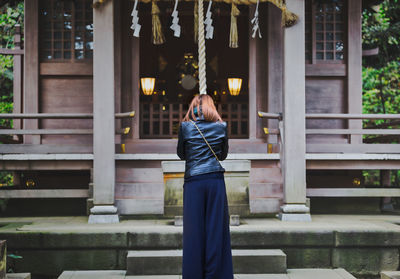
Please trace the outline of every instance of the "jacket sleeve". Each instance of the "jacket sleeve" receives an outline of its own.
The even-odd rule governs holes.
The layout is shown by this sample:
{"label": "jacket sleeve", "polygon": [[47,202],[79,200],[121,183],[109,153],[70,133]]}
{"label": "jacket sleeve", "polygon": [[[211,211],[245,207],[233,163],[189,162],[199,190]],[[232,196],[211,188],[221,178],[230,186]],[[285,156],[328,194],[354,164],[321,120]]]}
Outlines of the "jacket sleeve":
{"label": "jacket sleeve", "polygon": [[177,153],[177,154],[181,160],[185,160],[185,149],[183,137],[182,124],[181,124],[179,128],[178,136]]}
{"label": "jacket sleeve", "polygon": [[220,161],[221,159],[221,161],[226,159],[228,152],[229,148],[228,141],[227,126],[225,126],[225,134],[222,145],[222,150],[221,155],[219,159]]}

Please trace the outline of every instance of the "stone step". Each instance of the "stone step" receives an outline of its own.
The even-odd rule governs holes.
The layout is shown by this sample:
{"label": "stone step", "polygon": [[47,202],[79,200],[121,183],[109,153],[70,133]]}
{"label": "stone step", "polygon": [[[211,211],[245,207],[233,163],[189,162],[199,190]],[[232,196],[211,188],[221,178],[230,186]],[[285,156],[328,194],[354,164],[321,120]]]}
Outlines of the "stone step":
{"label": "stone step", "polygon": [[[286,274],[235,274],[234,279],[322,279],[357,279],[341,267],[336,269],[288,269]],[[95,270],[91,271],[64,271],[57,279],[182,279],[182,275],[125,275],[125,271],[116,271]]]}
{"label": "stone step", "polygon": [[29,273],[7,273],[5,278],[8,279],[31,279],[31,274]]}
{"label": "stone step", "polygon": [[384,279],[400,279],[400,271],[382,271],[380,274],[381,277],[379,278]]}
{"label": "stone step", "polygon": [[[127,275],[172,275],[181,273],[182,265],[182,250],[148,250],[144,251],[129,251],[127,257]],[[284,254],[282,250],[276,249],[254,249],[250,250],[238,249],[232,251],[233,264],[235,273],[251,274],[274,273],[286,273],[286,254]]]}

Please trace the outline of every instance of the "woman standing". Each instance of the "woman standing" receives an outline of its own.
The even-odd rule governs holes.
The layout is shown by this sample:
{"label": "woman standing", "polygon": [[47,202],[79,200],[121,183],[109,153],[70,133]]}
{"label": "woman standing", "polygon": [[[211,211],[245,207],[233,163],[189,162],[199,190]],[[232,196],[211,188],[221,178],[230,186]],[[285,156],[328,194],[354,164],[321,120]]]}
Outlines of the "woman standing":
{"label": "woman standing", "polygon": [[229,220],[229,215],[224,176],[224,170],[219,161],[225,159],[228,152],[228,143],[226,122],[223,122],[216,109],[212,99],[209,95],[196,95],[193,99],[179,129],[179,135],[177,149],[177,153],[181,160],[186,160],[183,190],[183,249],[182,272],[183,279],[233,279],[233,270],[230,237]]}

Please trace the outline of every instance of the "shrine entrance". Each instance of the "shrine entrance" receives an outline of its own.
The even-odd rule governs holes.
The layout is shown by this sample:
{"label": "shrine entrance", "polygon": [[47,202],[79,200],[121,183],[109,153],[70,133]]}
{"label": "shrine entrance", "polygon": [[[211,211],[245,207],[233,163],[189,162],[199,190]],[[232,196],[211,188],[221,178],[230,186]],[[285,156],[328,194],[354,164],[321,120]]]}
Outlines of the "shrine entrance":
{"label": "shrine entrance", "polygon": [[[143,87],[143,83],[139,92],[140,107],[139,112],[140,139],[164,139],[177,137],[179,124],[184,115],[193,96],[199,92],[198,75],[199,71],[198,60],[198,48],[195,36],[195,29],[194,2],[179,2],[179,13],[180,37],[174,37],[174,31],[169,28],[163,28],[163,44],[153,44],[151,4],[140,4],[138,11],[140,16],[141,26],[139,41],[139,74],[141,81],[145,78],[153,79],[154,89],[150,91]],[[231,16],[231,5],[224,3],[213,3],[211,7],[214,30],[212,39],[206,40],[207,55],[206,60],[208,94],[214,99],[217,108],[224,121],[228,123],[228,133],[230,138],[248,138],[249,131],[248,104],[249,97],[248,82],[249,56],[249,46],[248,25],[249,19],[247,6],[242,7],[237,20],[239,39],[237,48],[229,48],[229,36]],[[170,26],[171,22],[172,4],[167,2],[161,2],[157,4],[161,11],[160,20],[163,27]],[[239,92],[231,92],[228,87],[228,78],[235,78],[241,81],[241,87]]]}

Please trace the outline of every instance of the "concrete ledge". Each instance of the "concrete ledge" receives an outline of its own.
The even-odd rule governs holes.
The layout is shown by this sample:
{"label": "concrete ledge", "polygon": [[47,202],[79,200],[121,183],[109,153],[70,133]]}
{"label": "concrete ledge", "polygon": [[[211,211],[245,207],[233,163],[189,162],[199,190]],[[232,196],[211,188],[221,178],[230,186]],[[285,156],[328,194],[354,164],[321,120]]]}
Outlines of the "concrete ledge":
{"label": "concrete ledge", "polygon": [[400,279],[400,271],[383,271],[379,274],[381,275],[381,279]]}
{"label": "concrete ledge", "polygon": [[86,249],[97,248],[126,248],[128,239],[127,233],[119,232],[81,232],[72,232],[73,228],[72,226],[70,232],[34,232],[18,231],[13,233],[9,232],[0,232],[1,239],[6,239],[8,247],[11,249],[59,249],[82,248]]}
{"label": "concrete ledge", "polygon": [[355,230],[351,231],[337,231],[335,234],[335,247],[350,246],[354,247],[361,246],[383,246],[387,247],[394,246],[400,246],[400,232],[394,232],[366,230]]}
{"label": "concrete ledge", "polygon": [[347,270],[356,271],[357,276],[378,276],[381,270],[397,270],[399,267],[399,250],[396,248],[378,248],[375,247],[371,248],[334,248],[332,251],[332,263],[333,267],[341,267]]}
{"label": "concrete ledge", "polygon": [[[221,161],[221,165],[225,168],[226,172],[249,172],[251,167],[251,161],[249,160],[223,160],[225,161]],[[163,172],[166,173],[183,173],[185,170],[185,161],[164,161],[162,162],[161,163]]]}
{"label": "concrete ledge", "polygon": [[[127,258],[127,275],[167,275],[180,274],[182,269],[182,250],[159,250],[145,251],[129,251]],[[259,274],[268,273],[286,273],[286,256],[281,250],[275,249],[234,250],[232,252],[234,272],[237,273]]]}
{"label": "concrete ledge", "polygon": [[327,248],[288,248],[284,247],[286,248],[282,248],[283,252],[287,255],[287,266],[291,268],[313,268],[317,267],[322,268],[331,268],[331,249]]}
{"label": "concrete ledge", "polygon": [[124,257],[126,253],[113,249],[98,249],[94,250],[20,250],[16,251],[10,250],[10,252],[19,255],[23,257],[21,261],[15,261],[14,268],[19,271],[25,272],[29,271],[32,275],[41,275],[38,278],[59,276],[64,270],[84,270],[88,269],[107,270],[112,270],[121,269],[117,260],[119,257],[118,253],[122,253]]}
{"label": "concrete ledge", "polygon": [[31,279],[31,274],[29,273],[10,273],[6,274],[6,279]]}
{"label": "concrete ledge", "polygon": [[96,224],[115,223],[119,223],[119,218],[118,214],[107,214],[103,215],[97,214],[92,214],[89,216],[88,223],[91,224]]}
{"label": "concrete ledge", "polygon": [[[312,279],[318,279],[322,278],[329,279],[357,279],[348,272],[341,268],[335,269],[288,269],[288,274],[234,274],[235,279]],[[182,279],[182,275],[133,275],[121,277],[124,271],[120,271],[121,274],[115,272],[115,274],[110,271],[103,271],[66,271],[57,279],[93,279],[97,278],[102,279],[117,279],[121,278],[130,279]],[[103,277],[108,276],[110,277]]]}
{"label": "concrete ledge", "polygon": [[115,270],[111,271],[95,270],[93,271],[87,270],[83,271],[65,271],[57,278],[60,279],[124,279],[126,271],[124,270]]}

